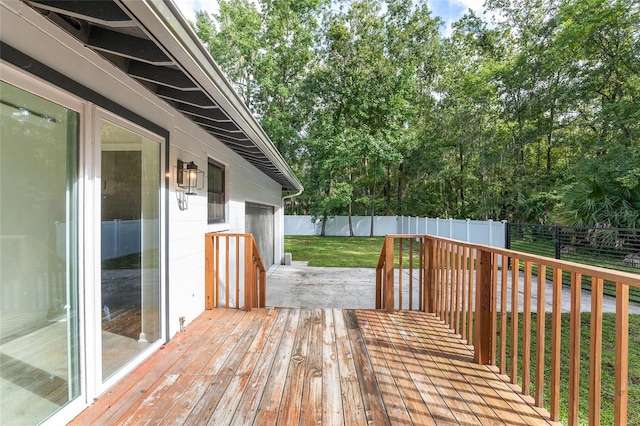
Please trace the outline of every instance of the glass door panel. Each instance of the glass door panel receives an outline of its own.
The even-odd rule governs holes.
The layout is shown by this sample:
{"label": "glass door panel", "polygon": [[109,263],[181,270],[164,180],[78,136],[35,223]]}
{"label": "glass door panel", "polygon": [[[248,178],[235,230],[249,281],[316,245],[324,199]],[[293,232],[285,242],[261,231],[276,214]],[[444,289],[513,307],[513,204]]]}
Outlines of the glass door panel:
{"label": "glass door panel", "polygon": [[79,121],[79,113],[0,81],[0,424],[38,424],[80,395],[77,248],[77,188]]}
{"label": "glass door panel", "polygon": [[160,231],[160,143],[126,128],[106,120],[101,120],[101,175],[102,179],[101,200],[101,266],[102,348],[102,380],[104,381],[159,339],[160,335],[160,270],[159,265]]}

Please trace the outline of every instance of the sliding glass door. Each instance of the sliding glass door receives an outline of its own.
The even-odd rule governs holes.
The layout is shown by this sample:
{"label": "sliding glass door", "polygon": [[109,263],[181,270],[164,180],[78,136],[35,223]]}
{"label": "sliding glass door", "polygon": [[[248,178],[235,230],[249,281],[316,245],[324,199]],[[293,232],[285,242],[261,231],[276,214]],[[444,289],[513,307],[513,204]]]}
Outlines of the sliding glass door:
{"label": "sliding glass door", "polygon": [[80,116],[77,111],[33,94],[5,82],[0,83],[0,424],[38,424],[79,396],[81,391],[80,374],[78,271],[78,196],[77,183]]}
{"label": "sliding glass door", "polygon": [[101,119],[100,124],[101,154],[101,290],[101,314],[102,378],[103,382],[160,339],[160,205],[161,183],[161,143],[140,129],[133,130],[122,123]]}

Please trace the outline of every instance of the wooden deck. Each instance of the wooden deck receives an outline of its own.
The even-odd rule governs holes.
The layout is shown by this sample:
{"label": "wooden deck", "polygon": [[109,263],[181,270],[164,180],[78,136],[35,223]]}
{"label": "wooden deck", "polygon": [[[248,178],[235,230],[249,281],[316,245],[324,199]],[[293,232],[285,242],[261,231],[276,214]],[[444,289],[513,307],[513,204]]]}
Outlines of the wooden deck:
{"label": "wooden deck", "polygon": [[527,425],[549,424],[548,420],[542,416],[488,368],[474,363],[471,351],[432,315],[419,312],[400,311],[393,314],[371,310],[303,309],[267,308],[244,311],[221,309],[206,311],[160,350],[100,398],[71,423],[76,425],[97,424],[228,425],[358,424]]}

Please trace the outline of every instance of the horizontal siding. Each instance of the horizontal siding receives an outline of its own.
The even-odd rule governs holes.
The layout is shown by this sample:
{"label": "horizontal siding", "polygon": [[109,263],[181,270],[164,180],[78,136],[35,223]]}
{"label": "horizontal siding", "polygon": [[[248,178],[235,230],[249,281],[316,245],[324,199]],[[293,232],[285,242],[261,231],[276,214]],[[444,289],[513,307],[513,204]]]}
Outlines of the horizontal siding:
{"label": "horizontal siding", "polygon": [[[103,58],[85,47],[75,39],[25,4],[16,1],[0,4],[2,40],[64,75],[121,105],[138,115],[167,130],[170,135],[170,149],[169,154],[170,174],[168,199],[169,243],[169,315],[170,337],[179,330],[178,318],[184,316],[188,322],[204,311],[204,234],[209,231],[244,232],[244,204],[248,201],[275,206],[276,216],[276,263],[280,260],[278,253],[282,248],[282,229],[279,225],[281,194],[281,186],[171,107]],[[198,196],[190,196],[188,200],[189,208],[184,211],[179,209],[175,188],[175,176],[177,160],[194,161],[200,170],[207,170],[208,156],[228,167],[227,186],[229,197],[227,211],[227,223],[222,225],[208,225],[206,190],[198,191]]]}

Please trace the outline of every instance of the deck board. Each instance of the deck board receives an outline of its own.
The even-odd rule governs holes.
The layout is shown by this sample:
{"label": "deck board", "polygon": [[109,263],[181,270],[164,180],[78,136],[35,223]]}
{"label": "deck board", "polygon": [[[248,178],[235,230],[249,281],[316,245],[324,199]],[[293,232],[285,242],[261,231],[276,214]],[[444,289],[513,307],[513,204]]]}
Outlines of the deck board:
{"label": "deck board", "polygon": [[171,425],[194,424],[281,425],[304,424],[346,425],[369,424],[471,425],[480,424],[538,425],[551,423],[513,390],[502,378],[485,366],[475,365],[472,351],[433,315],[417,312],[401,311],[390,314],[383,311],[327,309],[289,309],[267,308],[247,312],[230,309],[206,311],[160,350],[99,398],[74,420],[71,424],[164,424]]}

